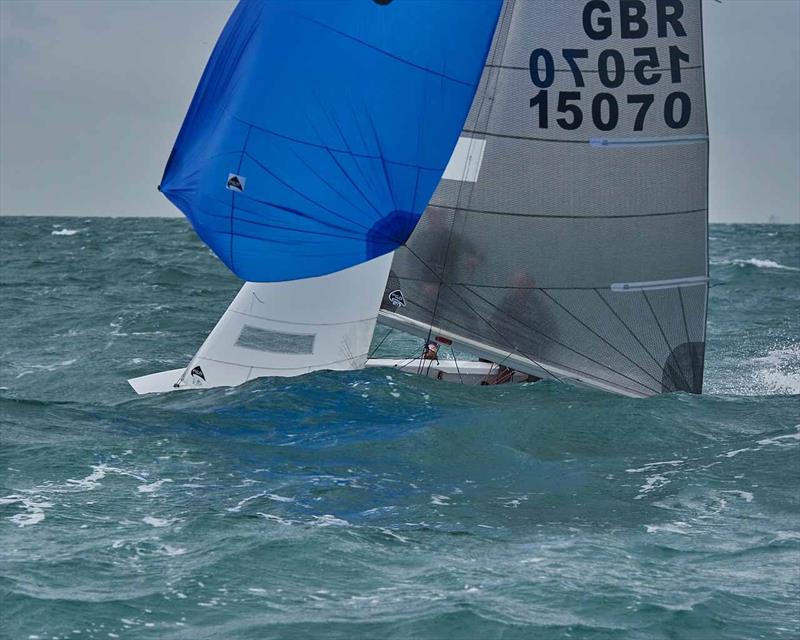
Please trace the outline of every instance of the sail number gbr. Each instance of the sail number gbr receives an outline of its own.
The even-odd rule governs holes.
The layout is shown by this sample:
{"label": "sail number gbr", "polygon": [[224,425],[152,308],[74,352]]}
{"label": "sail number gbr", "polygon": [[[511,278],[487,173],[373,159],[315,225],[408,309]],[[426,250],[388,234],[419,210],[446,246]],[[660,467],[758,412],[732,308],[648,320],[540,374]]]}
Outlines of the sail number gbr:
{"label": "sail number gbr", "polygon": [[[555,80],[556,62],[549,49],[534,49],[530,56],[529,68],[531,81],[541,90],[530,100],[530,106],[538,117],[539,128],[544,129],[550,127],[551,109],[555,108],[555,123],[564,130],[577,130],[585,120],[584,109],[590,109],[592,122],[599,131],[611,131],[617,127],[621,108],[635,108],[634,131],[642,131],[655,103],[655,95],[651,93],[633,93],[625,96],[625,106],[621,107],[619,99],[610,92],[600,92],[591,97],[590,104],[586,104],[580,90],[553,92],[552,98],[549,89]],[[625,80],[626,73],[632,73],[636,81],[644,88],[660,82],[663,76],[668,75],[672,84],[680,84],[682,76],[681,62],[689,62],[689,55],[676,46],[669,46],[669,69],[656,71],[660,65],[657,48],[653,47],[634,48],[634,55],[637,59],[632,68],[626,69],[624,56],[616,49],[607,49],[600,52],[596,71],[602,86],[612,89],[620,87]],[[662,105],[658,105],[665,123],[672,129],[681,129],[687,125],[691,116],[692,105],[689,95],[682,91],[673,91],[666,96]],[[587,49],[562,49],[561,55],[571,73],[576,89],[585,88],[585,79],[577,61],[590,57]]]}

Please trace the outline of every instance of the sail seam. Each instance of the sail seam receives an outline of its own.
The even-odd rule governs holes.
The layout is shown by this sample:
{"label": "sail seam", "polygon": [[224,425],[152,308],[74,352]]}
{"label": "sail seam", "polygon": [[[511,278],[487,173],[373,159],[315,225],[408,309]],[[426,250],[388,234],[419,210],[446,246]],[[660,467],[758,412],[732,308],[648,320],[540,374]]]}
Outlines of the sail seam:
{"label": "sail seam", "polygon": [[[506,70],[514,70],[529,71],[531,66],[501,65],[494,65],[488,64],[484,66]],[[685,71],[703,69],[703,65],[680,66],[680,71]],[[648,69],[649,73],[668,72],[672,71],[671,67],[664,68]],[[572,69],[561,69],[557,68],[552,70],[556,73],[574,73]],[[582,73],[599,73],[599,69],[578,69]],[[621,70],[626,74],[632,74],[636,72],[634,68]],[[539,71],[545,71],[540,66]]]}
{"label": "sail seam", "polygon": [[[569,144],[583,144],[598,147],[606,146],[593,143],[593,139],[566,139],[548,138],[507,134],[496,133],[471,129],[463,129],[463,133],[508,139],[522,140],[538,142],[547,142]],[[705,139],[692,140],[692,142],[708,142],[707,136]],[[666,138],[664,143],[669,142]]]}
{"label": "sail seam", "polygon": [[377,316],[356,320],[339,322],[316,322],[312,323],[296,321],[280,320],[266,317],[231,309],[231,312],[242,316],[283,324],[308,326],[312,327],[321,326],[341,326],[351,324],[355,324],[367,322],[374,320]]}
{"label": "sail seam", "polygon": [[345,362],[350,362],[354,359],[368,356],[368,353],[354,355],[352,358],[345,358],[338,360],[331,361],[323,363],[314,363],[296,367],[279,367],[275,366],[265,367],[259,367],[259,366],[226,361],[206,356],[199,356],[195,360],[205,360],[217,363],[246,368],[266,370],[279,370],[283,371],[290,370],[304,370],[308,371],[310,367],[323,368],[329,365]]}
{"label": "sail seam", "polygon": [[[645,287],[632,288],[626,289],[614,289],[614,285],[584,286],[522,286],[504,285],[484,284],[465,282],[452,282],[448,284],[453,286],[472,287],[482,289],[515,290],[528,291],[540,290],[543,291],[580,291],[587,290],[591,291],[600,289],[607,290],[611,290],[615,292],[625,292],[640,291],[645,289]],[[707,279],[703,281],[693,282],[667,287],[649,287],[655,290],[670,288],[679,288],[691,286],[702,286],[708,284]],[[403,275],[402,279],[417,282],[432,283],[439,281]]]}
{"label": "sail seam", "polygon": [[[339,153],[359,158],[374,160],[381,159],[376,155],[356,152],[345,149],[333,148],[327,145],[312,142],[280,133],[276,131],[257,125],[232,114],[231,118],[267,134],[300,144],[313,147],[335,153]],[[431,167],[387,159],[385,161],[389,164],[419,169],[425,171],[438,172],[444,169],[440,167]]]}
{"label": "sail seam", "polygon": [[636,214],[622,214],[600,215],[591,214],[587,215],[561,214],[535,214],[508,212],[494,211],[473,209],[443,204],[438,204],[431,202],[431,207],[471,213],[500,216],[531,218],[578,219],[592,220],[599,219],[618,219],[667,216],[686,215],[705,212],[707,209],[698,209],[664,212]]}
{"label": "sail seam", "polygon": [[348,39],[358,43],[366,47],[401,63],[417,69],[467,87],[475,87],[474,83],[459,79],[412,62],[378,47],[347,33],[334,28],[328,25],[301,14],[296,14],[301,18]]}

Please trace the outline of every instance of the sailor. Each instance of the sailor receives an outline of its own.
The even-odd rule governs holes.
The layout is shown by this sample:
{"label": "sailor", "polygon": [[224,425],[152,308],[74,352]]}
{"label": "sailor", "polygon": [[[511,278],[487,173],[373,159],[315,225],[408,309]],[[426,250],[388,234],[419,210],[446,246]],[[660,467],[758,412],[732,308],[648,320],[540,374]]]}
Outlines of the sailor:
{"label": "sailor", "polygon": [[438,355],[439,345],[435,342],[430,342],[426,344],[422,357],[422,359],[429,360],[435,360],[438,364]]}

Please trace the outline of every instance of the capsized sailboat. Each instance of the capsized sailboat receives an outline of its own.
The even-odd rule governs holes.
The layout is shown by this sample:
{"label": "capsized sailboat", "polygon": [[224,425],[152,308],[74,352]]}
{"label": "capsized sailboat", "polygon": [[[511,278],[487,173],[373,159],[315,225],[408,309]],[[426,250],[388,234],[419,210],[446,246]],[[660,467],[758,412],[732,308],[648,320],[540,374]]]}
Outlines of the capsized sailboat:
{"label": "capsized sailboat", "polygon": [[[315,370],[389,366],[438,378],[473,383],[539,378],[570,381],[637,398],[677,390],[699,393],[702,387],[708,279],[707,232],[708,144],[703,57],[701,0],[645,0],[624,3],[600,0],[507,0],[503,2],[328,0],[294,2],[245,0],[235,9],[211,57],[165,170],[160,190],[185,213],[202,239],[246,284],[187,367],[130,380],[137,393],[238,384],[260,376],[297,375]],[[367,357],[376,322],[444,346],[438,360],[423,360],[419,352],[404,361]],[[477,363],[442,357],[447,347],[478,356]]]}

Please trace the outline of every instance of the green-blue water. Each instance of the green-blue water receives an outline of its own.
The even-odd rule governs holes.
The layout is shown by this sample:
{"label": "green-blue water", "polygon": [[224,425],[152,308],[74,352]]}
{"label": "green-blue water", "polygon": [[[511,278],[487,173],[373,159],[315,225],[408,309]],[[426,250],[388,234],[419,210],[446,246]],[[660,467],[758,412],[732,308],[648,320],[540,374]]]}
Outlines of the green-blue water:
{"label": "green-blue water", "polygon": [[[800,304],[800,228],[784,226],[712,226],[712,274],[705,396],[673,395],[637,401],[551,383],[508,387],[469,388],[375,370],[257,381],[239,388],[135,398],[126,378],[185,365],[239,287],[182,220],[4,218],[0,220],[0,456],[0,635],[4,638],[382,638],[671,638],[797,638],[800,634]],[[408,349],[393,335],[380,352]]]}

